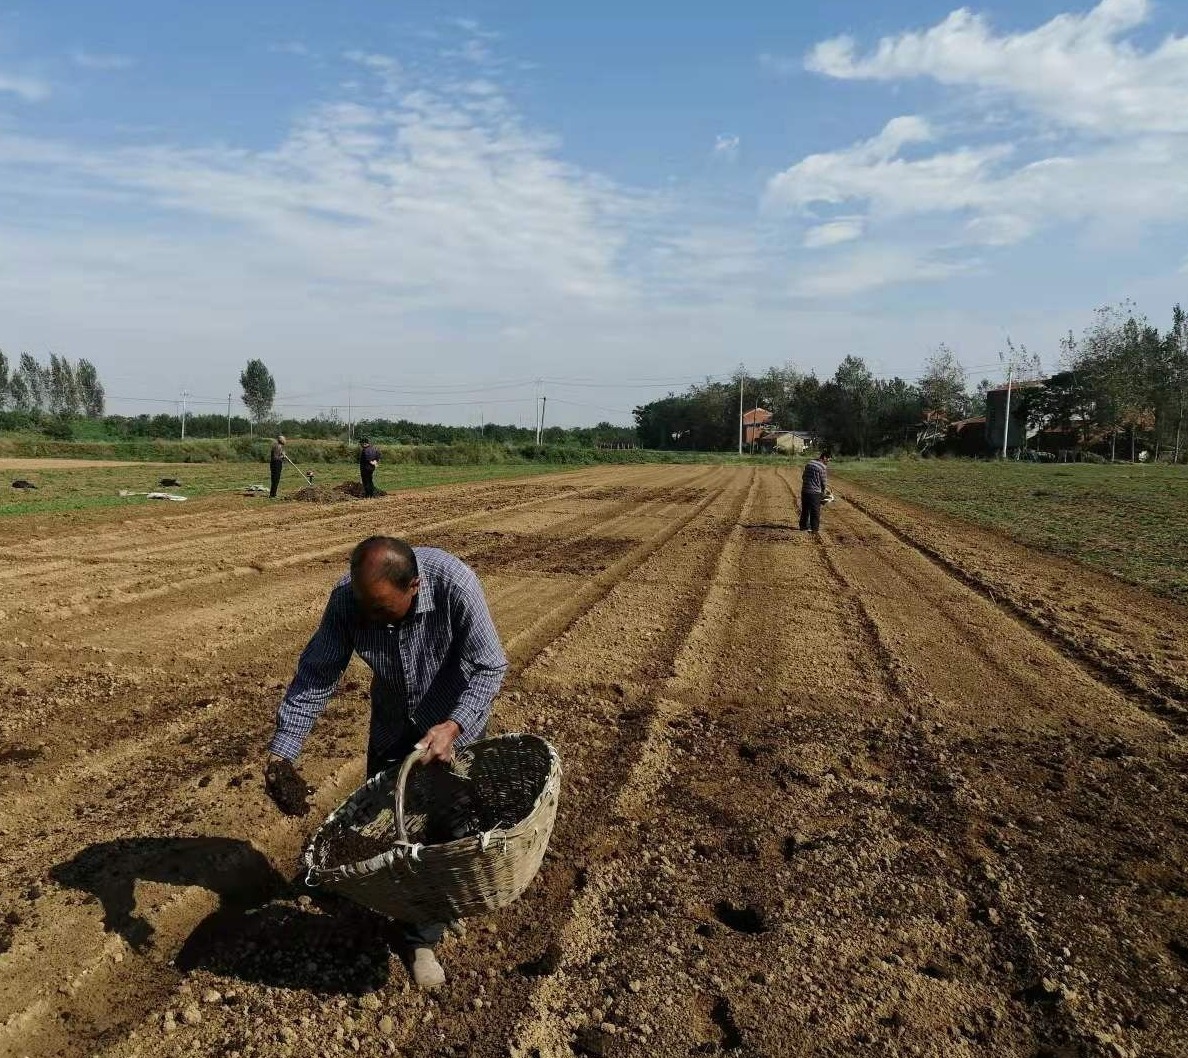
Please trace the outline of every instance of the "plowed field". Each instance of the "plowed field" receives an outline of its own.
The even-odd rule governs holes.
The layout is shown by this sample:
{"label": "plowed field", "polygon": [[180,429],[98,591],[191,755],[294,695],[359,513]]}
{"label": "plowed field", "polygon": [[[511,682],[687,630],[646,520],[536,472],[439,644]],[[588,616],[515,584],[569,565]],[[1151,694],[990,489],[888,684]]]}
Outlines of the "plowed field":
{"label": "plowed field", "polygon": [[[407,492],[374,502],[262,505],[233,497],[158,508],[6,520],[0,564],[0,1055],[293,1055],[688,1055],[1181,1056],[1188,1053],[1188,610],[1071,563],[843,484],[819,537],[795,533],[795,479],[781,469],[645,466]],[[290,885],[310,820],[284,820],[261,793],[261,760],[281,690],[354,541],[377,530],[452,549],[479,570],[512,664],[492,727],[540,732],[558,745],[566,769],[557,829],[542,873],[522,901],[443,944],[448,987],[435,997],[412,992],[371,915]],[[360,781],[367,716],[367,673],[354,664],[300,759],[323,815]]]}

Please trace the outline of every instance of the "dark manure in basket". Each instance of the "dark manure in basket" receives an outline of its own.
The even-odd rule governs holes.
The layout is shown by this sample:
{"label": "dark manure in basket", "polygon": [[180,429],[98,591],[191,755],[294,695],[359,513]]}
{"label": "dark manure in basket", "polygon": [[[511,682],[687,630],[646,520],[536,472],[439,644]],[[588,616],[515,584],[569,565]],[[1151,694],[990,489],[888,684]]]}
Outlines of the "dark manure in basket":
{"label": "dark manure in basket", "polygon": [[352,864],[371,859],[388,851],[392,847],[391,843],[362,834],[345,826],[331,828],[324,836],[320,844],[321,858],[327,868]]}
{"label": "dark manure in basket", "polygon": [[[493,816],[489,806],[478,803],[473,783],[465,772],[432,766],[414,770],[408,786],[406,806],[406,822],[410,842],[431,846],[478,835],[502,822]],[[323,870],[358,863],[391,851],[398,845],[398,832],[390,812],[384,812],[386,824],[378,825],[374,819],[358,818],[355,823],[364,827],[362,831],[344,820],[326,829],[318,841],[317,861]],[[377,800],[373,808],[382,810]]]}

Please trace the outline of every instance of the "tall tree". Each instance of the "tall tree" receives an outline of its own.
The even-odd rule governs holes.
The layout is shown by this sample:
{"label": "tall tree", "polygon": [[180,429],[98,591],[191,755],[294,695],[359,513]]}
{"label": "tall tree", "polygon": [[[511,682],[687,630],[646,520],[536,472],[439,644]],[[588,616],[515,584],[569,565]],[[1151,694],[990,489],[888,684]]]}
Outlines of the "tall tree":
{"label": "tall tree", "polygon": [[74,369],[68,358],[50,354],[48,403],[51,413],[60,417],[69,417],[79,414],[80,402],[75,380]]}
{"label": "tall tree", "polygon": [[98,419],[103,416],[105,409],[105,391],[95,367],[89,360],[80,359],[75,370],[75,379],[82,412],[87,418]]}
{"label": "tall tree", "polygon": [[970,400],[966,390],[965,372],[953,351],[942,342],[925,363],[925,372],[919,383],[925,411],[946,422],[965,417],[969,413]]}
{"label": "tall tree", "polygon": [[258,425],[270,417],[275,397],[276,387],[275,380],[261,359],[253,359],[248,361],[240,377],[242,392],[242,401],[248,409],[253,422]]}
{"label": "tall tree", "polygon": [[874,392],[874,377],[862,358],[848,354],[838,366],[831,384],[837,389],[834,401],[834,429],[842,441],[843,449],[861,455],[867,455],[872,437],[872,408]]}
{"label": "tall tree", "polygon": [[987,393],[996,385],[990,379],[984,378],[978,382],[970,399],[969,412],[970,416],[985,416],[987,412]]}
{"label": "tall tree", "polygon": [[43,368],[30,353],[22,353],[16,374],[21,378],[21,392],[23,399],[23,410],[42,412],[47,409],[50,384],[48,369]]}
{"label": "tall tree", "polygon": [[7,406],[10,399],[9,382],[9,362],[5,354],[0,349],[0,411],[4,410]]}
{"label": "tall tree", "polygon": [[1179,303],[1173,308],[1173,323],[1166,339],[1169,365],[1169,386],[1174,404],[1174,422],[1173,461],[1178,463],[1180,458],[1186,407],[1188,403],[1188,316]]}

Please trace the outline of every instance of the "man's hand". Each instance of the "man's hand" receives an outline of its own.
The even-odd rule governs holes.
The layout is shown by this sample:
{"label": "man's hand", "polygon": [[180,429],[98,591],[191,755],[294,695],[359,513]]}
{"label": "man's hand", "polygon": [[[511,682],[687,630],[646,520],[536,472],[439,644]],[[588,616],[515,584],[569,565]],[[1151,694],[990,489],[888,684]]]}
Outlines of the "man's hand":
{"label": "man's hand", "polygon": [[456,721],[447,720],[429,729],[415,747],[424,751],[422,759],[423,763],[439,762],[449,764],[455,759],[454,742],[461,733],[461,727]]}
{"label": "man's hand", "polygon": [[269,757],[265,771],[265,790],[283,814],[290,816],[304,816],[308,814],[311,807],[308,800],[314,789],[305,781],[291,760],[274,755]]}

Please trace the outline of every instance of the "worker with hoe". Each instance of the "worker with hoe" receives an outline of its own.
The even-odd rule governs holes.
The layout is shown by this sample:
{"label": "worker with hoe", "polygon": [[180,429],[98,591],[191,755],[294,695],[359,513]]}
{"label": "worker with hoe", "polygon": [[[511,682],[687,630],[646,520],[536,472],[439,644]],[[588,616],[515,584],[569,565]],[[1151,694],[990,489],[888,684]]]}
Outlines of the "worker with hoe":
{"label": "worker with hoe", "polygon": [[380,459],[379,449],[371,443],[369,438],[365,437],[360,439],[359,467],[365,498],[373,498],[376,494],[374,483],[374,473]]}
{"label": "worker with hoe", "polygon": [[[294,763],[315,721],[325,707],[354,652],[372,668],[370,731],[366,762],[368,776],[399,766],[413,749],[421,751],[423,763],[441,765],[452,761],[456,749],[484,736],[493,702],[508,666],[477,575],[457,557],[437,548],[415,547],[395,537],[372,536],[359,543],[352,552],[349,571],[332,590],[319,627],[300,656],[297,671],[280,704],[266,767],[265,783],[268,794],[285,815],[307,815],[310,789]],[[440,987],[446,978],[433,950],[444,934],[446,923],[397,923],[395,944],[415,983],[426,990]]]}
{"label": "worker with hoe", "polygon": [[824,448],[817,457],[806,464],[802,477],[801,508],[799,527],[801,531],[809,530],[815,533],[819,531],[821,508],[828,490],[828,465],[832,455],[828,448]]}
{"label": "worker with hoe", "polygon": [[278,434],[271,448],[270,457],[270,473],[271,477],[270,498],[276,498],[277,493],[281,478],[283,466],[286,456],[285,449],[286,439],[283,434]]}

